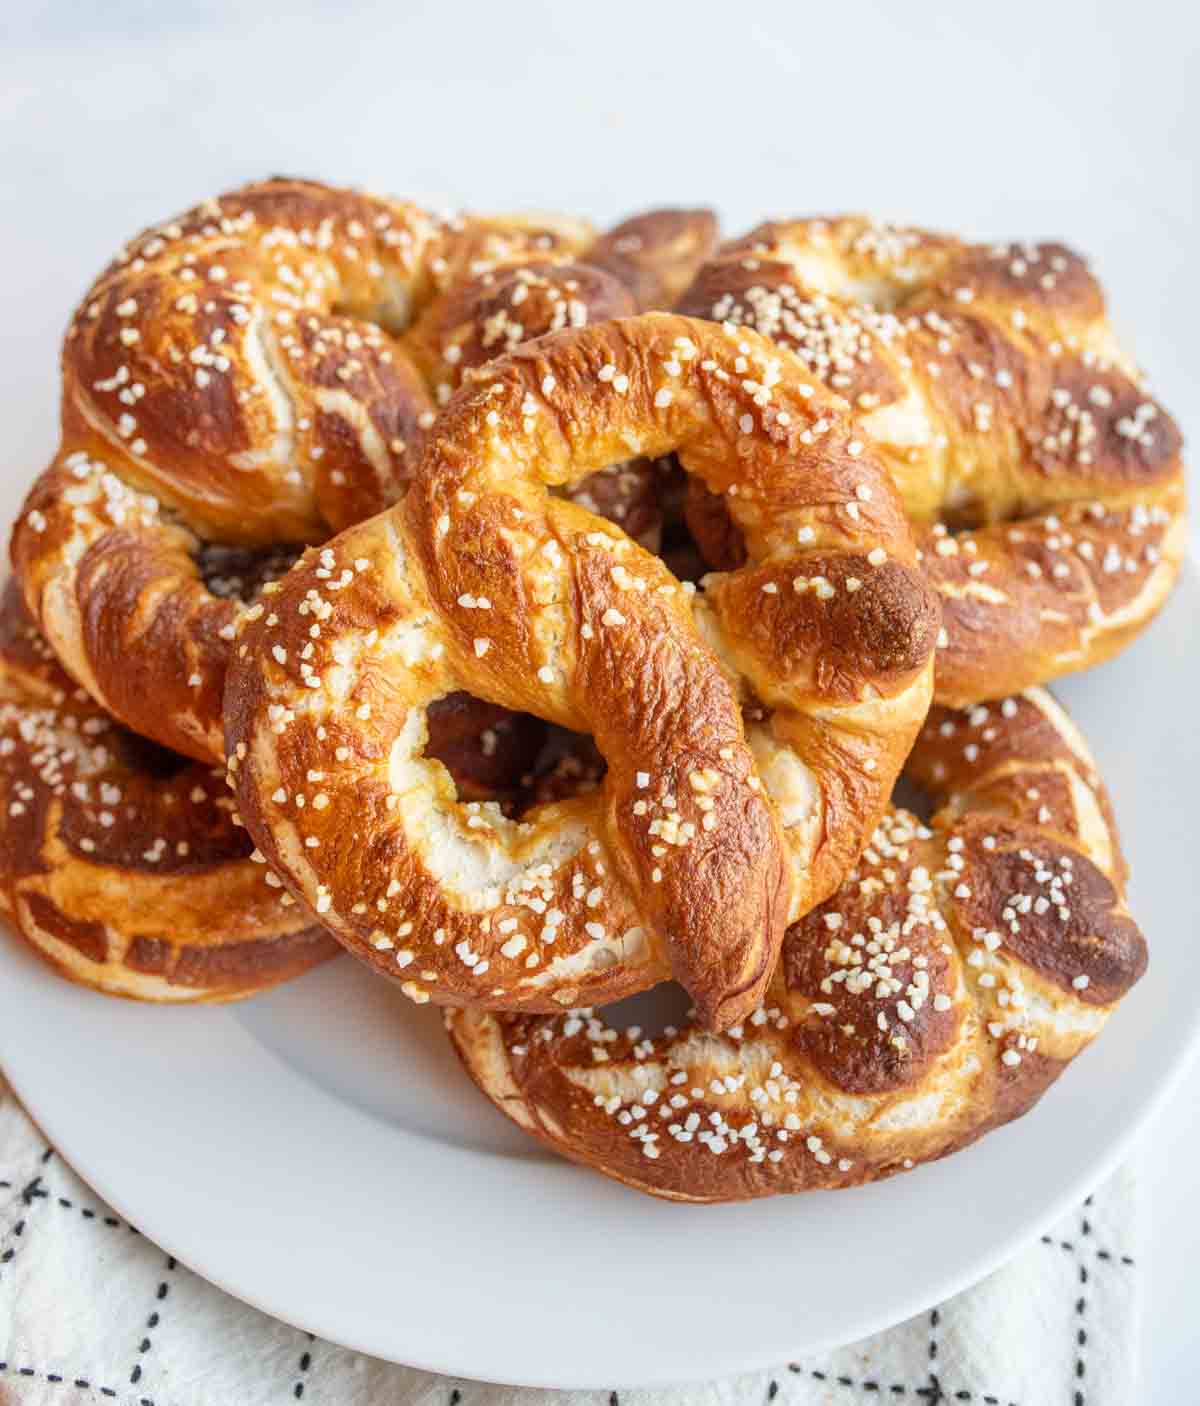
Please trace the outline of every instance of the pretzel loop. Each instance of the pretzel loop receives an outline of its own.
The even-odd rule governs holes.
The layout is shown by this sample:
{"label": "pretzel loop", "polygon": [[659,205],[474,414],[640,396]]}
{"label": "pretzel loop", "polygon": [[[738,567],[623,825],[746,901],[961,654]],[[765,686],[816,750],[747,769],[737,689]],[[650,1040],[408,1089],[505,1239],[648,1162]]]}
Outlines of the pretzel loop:
{"label": "pretzel loop", "polygon": [[[939,701],[962,706],[1102,661],[1127,643],[1162,605],[1177,574],[1186,539],[1180,434],[1170,416],[1147,392],[1107,321],[1102,291],[1081,257],[1059,244],[971,245],[944,235],[845,217],[772,222],[727,245],[701,269],[679,309],[752,327],[797,353],[813,373],[854,405],[866,436],[895,479],[910,518],[921,527],[922,564],[942,596],[945,634],[939,649],[936,690]],[[715,514],[694,509],[710,560],[737,560]]]}
{"label": "pretzel loop", "polygon": [[[723,1025],[754,1004],[774,963],[784,926],[836,883],[881,808],[927,703],[936,614],[889,480],[854,438],[836,402],[763,339],[668,315],[649,315],[548,337],[477,372],[440,418],[413,489],[403,503],[311,554],[249,616],[226,696],[231,776],[247,826],[271,860],[353,950],[401,977],[413,998],[535,1009],[642,988],[674,970],[690,989],[706,1023]],[[610,768],[599,793],[537,809],[516,825],[485,809],[457,806],[437,765],[421,757],[428,706],[456,688],[593,735]],[[752,555],[746,569],[716,583],[708,605],[617,529],[548,491],[628,456],[671,453],[734,504]],[[737,706],[743,699],[762,716],[748,737]]]}
{"label": "pretzel loop", "polygon": [[839,892],[789,930],[778,970],[761,1007],[720,1036],[707,1035],[688,1019],[657,1033],[617,1025],[602,1012],[579,1008],[557,1017],[448,1012],[447,1028],[472,1077],[503,1112],[563,1154],[646,1192],[682,1201],[719,1201],[860,1184],[947,1154],[1028,1110],[1063,1069],[1100,1031],[1110,1013],[1146,968],[1146,943],[1124,904],[1125,869],[1108,800],[1085,742],[1052,697],[1038,689],[964,712],[934,708],[907,768],[938,806],[928,825],[906,810],[889,810]]}

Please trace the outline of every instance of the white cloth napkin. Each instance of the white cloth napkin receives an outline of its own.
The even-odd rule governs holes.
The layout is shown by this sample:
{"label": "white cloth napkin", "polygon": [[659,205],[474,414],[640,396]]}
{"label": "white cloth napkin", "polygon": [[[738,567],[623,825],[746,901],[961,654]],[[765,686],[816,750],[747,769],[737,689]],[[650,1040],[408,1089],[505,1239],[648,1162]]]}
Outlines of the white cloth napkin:
{"label": "white cloth napkin", "polygon": [[1133,1400],[1140,1273],[1134,1259],[1137,1234],[1133,1178],[1126,1170],[1003,1269],[938,1308],[859,1343],[738,1378],[668,1389],[550,1392],[451,1379],[363,1357],[269,1318],[222,1293],[149,1242],[96,1197],[50,1147],[0,1077],[0,1406],[104,1406],[266,1406],[301,1401],[310,1406],[711,1406],[855,1406],[939,1406],[1125,1406]]}

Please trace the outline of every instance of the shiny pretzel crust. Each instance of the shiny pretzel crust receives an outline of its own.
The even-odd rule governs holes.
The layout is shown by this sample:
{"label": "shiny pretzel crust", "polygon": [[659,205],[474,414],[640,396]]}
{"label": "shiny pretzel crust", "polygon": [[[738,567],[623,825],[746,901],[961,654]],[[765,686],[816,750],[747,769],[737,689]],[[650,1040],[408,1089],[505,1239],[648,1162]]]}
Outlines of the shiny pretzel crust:
{"label": "shiny pretzel crust", "polygon": [[712,1202],[861,1184],[952,1152],[1026,1111],[1091,1039],[1146,966],[1145,941],[1125,909],[1121,854],[1106,793],[1079,732],[1047,692],[1036,690],[961,713],[934,707],[906,770],[941,806],[927,827],[903,810],[890,810],[840,892],[789,930],[777,974],[760,1007],[718,1037],[692,1024],[644,1039],[639,1029],[614,1030],[591,1008],[551,1018],[449,1010],[446,1027],[470,1075],[500,1110],[558,1152],[636,1188],[672,1200]]}
{"label": "shiny pretzel crust", "polygon": [[942,597],[944,630],[935,671],[937,701],[957,706],[1000,695],[1102,662],[1128,643],[1160,608],[1177,576],[1186,538],[1181,438],[1173,420],[1147,392],[1114,338],[1100,287],[1080,256],[1058,244],[969,244],[952,237],[850,217],[771,222],[728,244],[701,270],[679,310],[748,325],[797,352],[812,372],[851,402],[869,439],[892,473],[913,522],[924,525],[921,561]]}

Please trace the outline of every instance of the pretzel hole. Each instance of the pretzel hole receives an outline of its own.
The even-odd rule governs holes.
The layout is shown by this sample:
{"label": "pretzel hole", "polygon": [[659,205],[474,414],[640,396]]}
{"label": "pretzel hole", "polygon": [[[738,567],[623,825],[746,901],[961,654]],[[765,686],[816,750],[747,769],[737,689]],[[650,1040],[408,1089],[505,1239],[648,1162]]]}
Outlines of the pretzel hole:
{"label": "pretzel hole", "polygon": [[[429,715],[430,736],[423,754],[447,765],[462,800],[497,800],[506,815],[515,819],[537,805],[594,792],[601,785],[608,766],[590,738],[547,723],[528,714],[507,713],[461,692],[432,705]],[[660,557],[678,580],[695,582],[709,569],[684,514],[688,479],[673,454],[660,459],[637,458],[610,466],[548,491],[555,496],[568,499],[614,523],[647,550]],[[472,740],[467,734],[473,708],[481,723]],[[752,720],[767,716],[761,709],[746,716]]]}
{"label": "pretzel hole", "polygon": [[620,1030],[634,1040],[657,1039],[665,1034],[669,1039],[674,1032],[682,1030],[695,1021],[696,1012],[686,990],[675,981],[666,981],[648,990],[599,1008],[599,1016],[610,1029]]}
{"label": "pretzel hole", "polygon": [[147,738],[121,727],[111,727],[104,735],[104,744],[114,754],[119,766],[136,773],[144,774],[156,781],[166,782],[176,777],[183,771],[196,768],[195,760],[176,753]]}
{"label": "pretzel hole", "polygon": [[[978,497],[972,496],[955,501],[945,501],[932,527],[942,526],[950,536],[983,528],[996,519],[994,514],[989,514],[984,503]],[[1007,514],[1005,518],[1016,518],[1024,515],[1019,505],[1016,510]]]}
{"label": "pretzel hole", "polygon": [[678,528],[683,492],[683,472],[672,454],[661,459],[639,457],[611,465],[564,485],[551,486],[548,490],[552,496],[565,498],[621,527],[629,537],[654,554],[661,555],[669,532]]}
{"label": "pretzel hole", "polygon": [[928,824],[935,812],[939,809],[939,805],[928,791],[902,772],[893,789],[891,803],[894,807],[912,812],[923,824]]}
{"label": "pretzel hole", "polygon": [[193,559],[204,585],[216,597],[238,600],[248,605],[258,596],[265,585],[283,576],[292,566],[303,551],[303,546],[279,546],[263,550],[250,549],[216,542],[204,542],[193,553]]}
{"label": "pretzel hole", "polygon": [[546,741],[546,724],[532,715],[511,712],[459,691],[431,704],[427,714],[427,740],[421,756],[441,762],[449,772],[460,801],[497,801],[509,817],[523,807],[524,783],[535,772]]}
{"label": "pretzel hole", "polygon": [[600,787],[607,771],[607,764],[591,737],[548,724],[543,744],[533,766],[522,778],[513,813],[519,815],[538,805],[572,798],[595,791]]}

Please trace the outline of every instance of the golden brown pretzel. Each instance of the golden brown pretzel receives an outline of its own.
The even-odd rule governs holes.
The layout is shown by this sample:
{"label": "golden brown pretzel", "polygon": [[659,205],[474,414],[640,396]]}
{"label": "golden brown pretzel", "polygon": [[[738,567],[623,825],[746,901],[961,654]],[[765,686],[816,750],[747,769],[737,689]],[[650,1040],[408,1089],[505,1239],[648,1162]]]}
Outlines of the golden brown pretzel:
{"label": "golden brown pretzel", "polygon": [[928,826],[906,811],[890,810],[840,892],[789,930],[777,975],[758,1009],[719,1037],[704,1033],[693,1023],[646,1038],[638,1028],[615,1029],[594,1009],[540,1017],[465,1011],[446,1012],[447,1029],[471,1076],[504,1113],[561,1153],[641,1190],[676,1200],[719,1201],[860,1184],[952,1152],[1031,1107],[1068,1062],[1092,1039],[1146,965],[1145,942],[1123,905],[1124,866],[1106,794],[1082,738],[1053,698],[1039,690],[960,713],[935,707],[905,770],[941,804]]}
{"label": "golden brown pretzel", "polygon": [[[669,315],[651,314],[547,336],[480,370],[440,416],[412,489],[400,505],[310,553],[248,613],[226,692],[228,767],[243,819],[268,859],[354,953],[401,981],[412,999],[542,1010],[639,989],[676,972],[709,1024],[726,1024],[754,1005],[773,966],[784,926],[835,888],[875,823],[927,707],[937,615],[890,481],[858,440],[838,401],[809,379],[794,358],[757,336]],[[600,792],[508,822],[486,808],[463,812],[439,767],[422,757],[427,707],[457,688],[594,736],[610,767]],[[676,450],[684,467],[727,496],[752,552],[749,566],[695,594],[618,530],[547,489],[633,453],[657,457]],[[743,729],[740,700],[761,720]]]}
{"label": "golden brown pretzel", "polygon": [[295,551],[395,501],[408,476],[411,453],[433,416],[430,397],[396,338],[436,294],[498,260],[569,254],[592,233],[577,222],[442,220],[413,205],[303,181],[272,179],[212,200],[138,237],[94,283],[71,323],[63,351],[62,441],[55,461],[33,487],[14,533],[13,556],[30,609],[71,675],[110,712],[145,735],[202,760],[221,760],[221,695],[239,603],[210,589],[196,559],[209,543]]}
{"label": "golden brown pretzel", "polygon": [[[1104,660],[1130,640],[1162,604],[1176,576],[1186,537],[1180,434],[1170,416],[1145,391],[1107,322],[1101,289],[1080,257],[1061,245],[971,245],[950,237],[849,217],[770,223],[729,244],[700,271],[679,310],[752,327],[797,352],[812,372],[857,407],[863,428],[893,474],[912,520],[923,526],[923,562],[942,597],[945,634],[938,649],[936,696],[942,703],[963,704],[1013,691]],[[734,561],[719,529],[709,543],[715,561]],[[700,509],[699,524],[713,530],[717,513]]]}
{"label": "golden brown pretzel", "polygon": [[156,1001],[220,1001],[246,996],[289,978],[338,953],[337,944],[251,855],[251,842],[234,823],[221,772],[170,753],[130,733],[103,714],[64,673],[27,615],[16,584],[9,581],[0,600],[0,912],[37,953],[68,978],[111,994]]}

